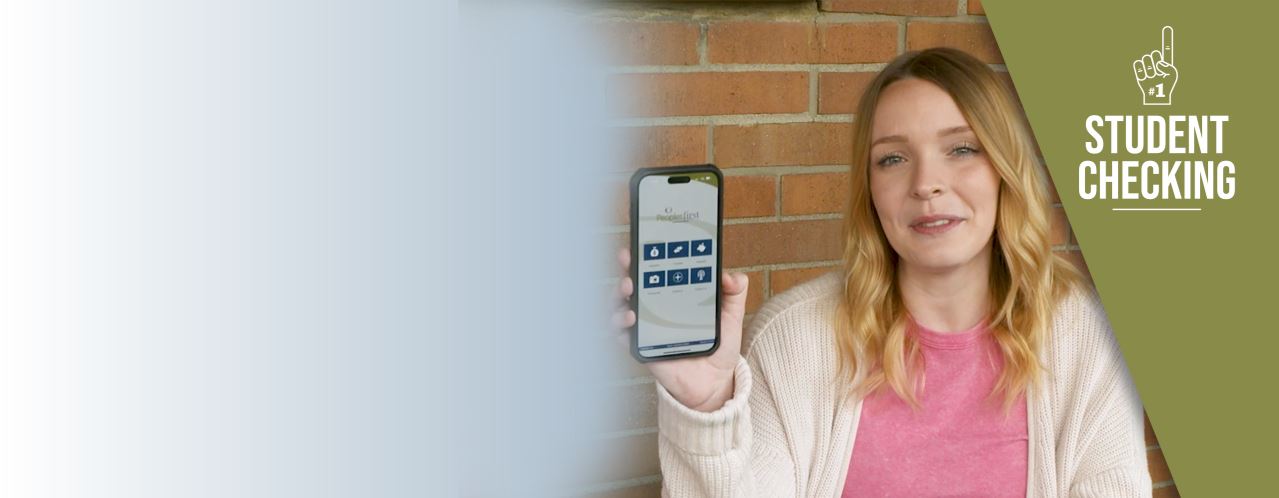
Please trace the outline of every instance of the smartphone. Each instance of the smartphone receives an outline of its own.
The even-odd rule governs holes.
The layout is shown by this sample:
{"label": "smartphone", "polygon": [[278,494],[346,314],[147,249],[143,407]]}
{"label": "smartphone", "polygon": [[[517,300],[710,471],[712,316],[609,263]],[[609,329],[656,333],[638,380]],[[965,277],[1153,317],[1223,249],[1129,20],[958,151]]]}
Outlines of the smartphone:
{"label": "smartphone", "polygon": [[631,277],[634,284],[631,305],[637,319],[632,329],[632,355],[642,362],[713,354],[720,345],[720,287],[723,175],[717,167],[709,165],[639,169],[631,178]]}

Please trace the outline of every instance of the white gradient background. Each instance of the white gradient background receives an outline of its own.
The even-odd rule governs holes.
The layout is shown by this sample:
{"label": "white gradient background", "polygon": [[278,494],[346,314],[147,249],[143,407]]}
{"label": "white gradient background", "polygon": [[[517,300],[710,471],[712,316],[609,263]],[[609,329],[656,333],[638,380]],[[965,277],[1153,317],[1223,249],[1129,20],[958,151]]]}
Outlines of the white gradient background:
{"label": "white gradient background", "polygon": [[0,497],[317,497],[538,496],[557,494],[584,477],[581,456],[608,450],[587,447],[598,417],[590,381],[608,357],[593,351],[599,283],[583,255],[605,252],[590,228],[600,201],[590,183],[599,88],[579,42],[548,11],[427,1],[346,1],[4,0],[0,5]]}

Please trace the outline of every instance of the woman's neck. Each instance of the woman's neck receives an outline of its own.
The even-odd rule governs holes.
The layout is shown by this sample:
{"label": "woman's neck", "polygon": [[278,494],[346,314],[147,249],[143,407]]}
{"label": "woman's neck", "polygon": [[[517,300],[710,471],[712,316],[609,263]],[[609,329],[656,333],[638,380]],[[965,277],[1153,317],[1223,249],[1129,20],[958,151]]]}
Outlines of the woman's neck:
{"label": "woman's neck", "polygon": [[989,288],[990,258],[978,256],[973,262],[955,268],[937,271],[922,269],[904,263],[899,267],[898,282],[905,307],[917,323],[933,331],[948,332],[968,330],[987,317],[990,304]]}

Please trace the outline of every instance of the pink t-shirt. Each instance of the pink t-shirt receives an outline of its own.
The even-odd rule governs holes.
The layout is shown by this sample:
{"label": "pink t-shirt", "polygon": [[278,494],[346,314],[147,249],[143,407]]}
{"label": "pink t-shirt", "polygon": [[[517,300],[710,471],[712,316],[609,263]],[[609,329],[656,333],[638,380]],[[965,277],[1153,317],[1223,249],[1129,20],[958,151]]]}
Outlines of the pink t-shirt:
{"label": "pink t-shirt", "polygon": [[842,497],[1026,497],[1028,444],[1025,396],[1020,397],[1006,420],[1002,407],[1002,392],[987,403],[986,398],[997,379],[1004,360],[984,322],[969,330],[953,333],[936,332],[912,323],[910,330],[919,340],[924,361],[925,384],[916,392],[922,408],[917,414],[889,388],[884,388],[864,400],[845,486]]}

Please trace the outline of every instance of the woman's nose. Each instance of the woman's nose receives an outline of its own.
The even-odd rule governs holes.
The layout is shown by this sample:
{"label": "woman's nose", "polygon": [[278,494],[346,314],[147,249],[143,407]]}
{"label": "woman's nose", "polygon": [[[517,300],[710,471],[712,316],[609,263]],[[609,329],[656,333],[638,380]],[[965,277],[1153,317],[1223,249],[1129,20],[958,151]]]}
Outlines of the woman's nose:
{"label": "woman's nose", "polygon": [[941,165],[935,160],[928,160],[926,159],[917,163],[912,179],[911,190],[912,196],[922,200],[927,200],[941,195],[946,191],[944,175],[941,170]]}

